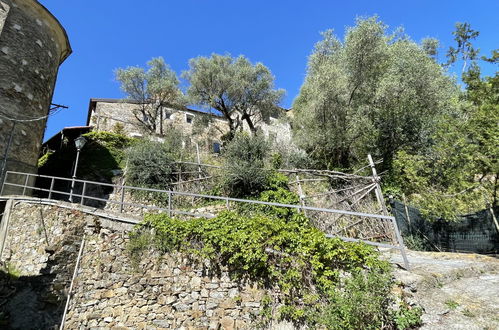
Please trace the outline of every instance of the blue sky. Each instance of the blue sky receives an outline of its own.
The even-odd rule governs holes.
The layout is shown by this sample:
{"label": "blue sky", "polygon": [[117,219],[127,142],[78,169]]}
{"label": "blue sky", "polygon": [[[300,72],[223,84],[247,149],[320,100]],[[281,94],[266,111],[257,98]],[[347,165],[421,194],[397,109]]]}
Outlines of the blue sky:
{"label": "blue sky", "polygon": [[[481,34],[474,44],[481,49],[481,54],[490,55],[491,50],[499,47],[499,1],[425,0],[402,1],[374,0],[351,1],[315,0],[304,1],[290,0],[253,0],[249,1],[209,0],[144,0],[140,1],[122,0],[38,0],[59,19],[68,32],[73,52],[60,69],[53,102],[70,106],[49,119],[45,139],[49,138],[64,127],[85,125],[89,98],[119,98],[123,97],[113,73],[116,68],[137,65],[143,66],[152,57],[163,56],[168,64],[179,74],[188,68],[188,59],[199,56],[208,56],[212,53],[245,55],[253,62],[263,62],[276,77],[276,87],[286,89],[286,96],[281,106],[290,107],[305,77],[307,58],[316,42],[321,39],[320,32],[332,28],[342,39],[345,27],[354,25],[356,16],[370,16],[376,14],[391,30],[401,25],[412,39],[419,42],[422,38],[430,36],[440,40],[442,55],[453,42],[452,32],[456,22],[467,22]],[[493,74],[490,68],[486,74]]]}

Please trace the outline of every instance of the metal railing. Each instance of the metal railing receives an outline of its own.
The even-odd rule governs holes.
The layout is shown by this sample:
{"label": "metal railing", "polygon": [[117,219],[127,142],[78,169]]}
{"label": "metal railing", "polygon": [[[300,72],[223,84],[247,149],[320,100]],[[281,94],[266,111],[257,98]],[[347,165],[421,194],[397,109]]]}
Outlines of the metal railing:
{"label": "metal railing", "polygon": [[[38,195],[44,193],[48,199],[60,199],[66,195],[68,201],[75,203],[79,200],[78,204],[85,205],[89,201],[118,204],[120,213],[125,212],[125,206],[164,212],[170,216],[175,215],[181,215],[211,218],[213,214],[203,214],[175,209],[173,201],[174,196],[184,196],[215,201],[225,201],[225,209],[230,209],[232,203],[240,203],[262,205],[279,207],[298,210],[304,212],[309,211],[343,215],[388,221],[392,224],[394,233],[397,241],[397,245],[386,243],[371,241],[365,239],[345,237],[337,235],[326,234],[327,237],[337,237],[345,241],[354,242],[363,242],[369,245],[380,247],[399,249],[407,269],[409,266],[402,237],[399,231],[394,217],[385,215],[365,213],[352,211],[322,208],[301,205],[285,204],[227,197],[223,196],[216,196],[169,190],[164,190],[149,188],[145,188],[83,180],[27,173],[8,171],[5,176],[0,195],[4,195],[7,189],[14,190],[16,195],[26,195],[36,191]],[[138,191],[163,194],[167,195],[167,207],[162,207],[144,204],[125,202],[125,191]],[[89,186],[106,187],[120,193],[119,201],[88,195]],[[76,192],[72,189],[68,192],[58,188],[61,182],[66,184],[61,186],[67,187],[74,183],[81,187],[81,192]],[[49,188],[43,188],[40,184],[41,179],[47,181]],[[34,183],[38,180],[38,186]]]}

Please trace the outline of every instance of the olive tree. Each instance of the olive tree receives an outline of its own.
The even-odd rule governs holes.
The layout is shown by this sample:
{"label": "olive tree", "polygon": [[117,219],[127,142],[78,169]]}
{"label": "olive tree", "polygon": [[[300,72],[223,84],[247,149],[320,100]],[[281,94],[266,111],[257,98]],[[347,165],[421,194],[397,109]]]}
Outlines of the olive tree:
{"label": "olive tree", "polygon": [[427,146],[440,114],[453,111],[454,107],[453,103],[458,94],[458,89],[443,69],[428,53],[428,45],[420,46],[399,31],[392,34],[387,34],[387,27],[375,17],[364,19],[358,19],[356,26],[348,28],[343,41],[339,40],[330,30],[323,33],[323,40],[317,43],[309,59],[307,76],[293,105],[294,117],[294,135],[299,146],[305,149],[321,166],[349,168],[360,160],[364,161],[367,153],[383,158],[385,167],[389,167],[394,154],[401,149],[417,150]]}
{"label": "olive tree", "polygon": [[163,126],[164,117],[163,106],[170,105],[182,104],[183,96],[179,88],[179,81],[174,71],[170,69],[162,57],[151,59],[147,64],[149,68],[146,72],[142,67],[130,67],[117,69],[115,72],[116,79],[121,83],[121,89],[126,95],[128,100],[133,102],[136,106],[133,113],[139,124],[144,130],[152,134],[164,135]]}
{"label": "olive tree", "polygon": [[199,57],[189,60],[189,70],[182,74],[190,83],[187,94],[191,103],[198,104],[219,111],[228,122],[229,130],[229,140],[233,138],[236,131],[242,129],[244,121],[253,134],[257,132],[256,125],[258,121],[266,121],[276,109],[285,91],[274,89],[274,78],[269,69],[261,63],[252,64],[248,59],[243,56],[235,58],[229,55],[212,54],[211,57]]}

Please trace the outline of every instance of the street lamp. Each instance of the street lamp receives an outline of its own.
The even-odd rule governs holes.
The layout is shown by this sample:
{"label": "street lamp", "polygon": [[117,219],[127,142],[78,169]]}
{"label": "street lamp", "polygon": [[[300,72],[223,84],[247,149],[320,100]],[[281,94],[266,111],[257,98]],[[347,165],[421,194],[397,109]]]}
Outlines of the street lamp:
{"label": "street lamp", "polygon": [[72,182],[71,187],[69,200],[72,204],[73,200],[73,193],[75,182],[77,170],[78,163],[79,159],[80,151],[84,146],[87,141],[84,137],[80,136],[74,140],[77,151],[77,153],[74,170],[72,178]]}

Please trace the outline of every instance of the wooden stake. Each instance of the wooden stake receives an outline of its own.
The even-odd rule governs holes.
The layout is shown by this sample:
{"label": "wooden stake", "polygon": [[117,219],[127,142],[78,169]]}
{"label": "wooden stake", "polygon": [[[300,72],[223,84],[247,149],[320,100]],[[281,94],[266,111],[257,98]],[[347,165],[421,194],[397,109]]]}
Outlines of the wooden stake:
{"label": "wooden stake", "polygon": [[[376,185],[376,189],[375,189],[377,201],[381,205],[381,209],[384,215],[389,215],[386,206],[383,196],[380,184],[379,183],[379,178],[376,171],[375,164],[370,154],[368,154],[368,158],[371,168],[373,176],[373,181]],[[406,254],[405,247],[403,241],[402,235],[401,235],[395,218],[393,218],[392,223],[393,229],[395,233],[395,239],[399,245],[399,249],[401,253],[406,269],[409,270],[409,262]]]}
{"label": "wooden stake", "polygon": [[[298,189],[300,201],[300,204],[303,206],[305,206],[305,201],[304,203],[305,196],[302,187],[300,179],[298,174],[296,174],[296,181],[298,184]],[[305,216],[307,215],[305,210],[303,208],[302,211],[305,215]]]}
{"label": "wooden stake", "polygon": [[196,145],[197,160],[198,168],[198,173],[199,171],[198,177],[201,178],[202,178],[202,174],[201,165],[200,157],[199,146],[197,142]]}
{"label": "wooden stake", "polygon": [[492,207],[489,208],[489,209],[492,216],[492,218],[498,232],[499,232],[499,224],[495,216],[494,211]]}

